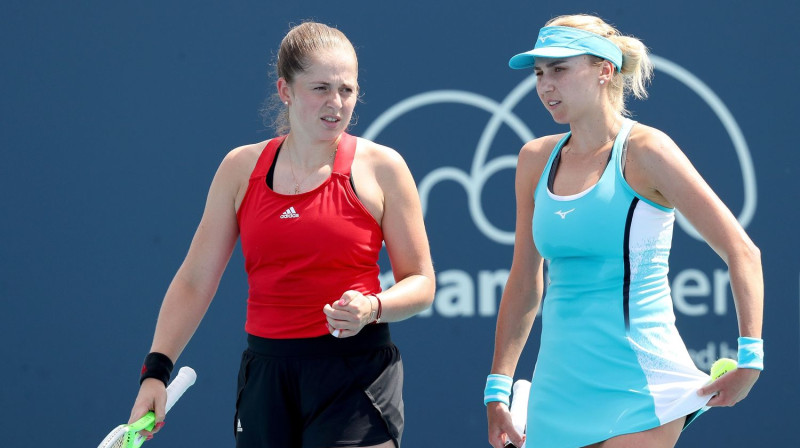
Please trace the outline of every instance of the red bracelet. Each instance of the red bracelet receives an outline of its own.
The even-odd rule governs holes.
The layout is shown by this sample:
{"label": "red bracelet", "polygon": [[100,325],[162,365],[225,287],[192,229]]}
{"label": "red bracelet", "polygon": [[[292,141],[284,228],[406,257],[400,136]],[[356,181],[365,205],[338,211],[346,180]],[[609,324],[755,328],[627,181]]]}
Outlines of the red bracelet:
{"label": "red bracelet", "polygon": [[375,319],[374,323],[380,323],[381,319],[382,311],[382,302],[380,298],[377,294],[369,294],[367,295],[375,297],[378,303],[378,308],[376,316],[376,321]]}

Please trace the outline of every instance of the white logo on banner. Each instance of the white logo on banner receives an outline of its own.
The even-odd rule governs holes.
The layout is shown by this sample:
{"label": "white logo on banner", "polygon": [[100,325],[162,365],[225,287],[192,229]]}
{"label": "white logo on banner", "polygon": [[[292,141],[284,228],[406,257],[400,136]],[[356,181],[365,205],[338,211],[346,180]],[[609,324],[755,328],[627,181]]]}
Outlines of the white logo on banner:
{"label": "white logo on banner", "polygon": [[[535,75],[531,75],[512,90],[502,103],[475,93],[456,90],[440,90],[422,93],[408,98],[392,106],[377,118],[361,136],[374,141],[381,131],[401,116],[418,108],[438,103],[458,103],[483,109],[492,114],[478,142],[469,174],[456,167],[441,167],[434,170],[422,179],[418,187],[424,213],[427,209],[428,196],[435,185],[443,181],[453,181],[461,185],[467,193],[469,210],[474,223],[486,237],[498,243],[512,245],[514,240],[513,231],[505,231],[497,228],[489,221],[482,209],[480,198],[484,185],[491,176],[503,169],[515,169],[517,160],[516,156],[506,155],[487,161],[490,145],[502,124],[507,124],[520,138],[523,143],[535,138],[534,134],[521,119],[512,112],[521,99],[535,89],[536,81]],[[684,68],[662,57],[651,55],[655,68],[673,77],[688,87],[707,103],[717,116],[728,133],[737,155],[741,170],[744,188],[744,203],[737,220],[746,228],[754,216],[757,201],[755,173],[748,146],[736,121],[721,99],[704,83]],[[677,213],[676,219],[680,227],[690,235],[699,240],[703,239],[684,217]]]}
{"label": "white logo on banner", "polygon": [[[500,102],[479,94],[460,90],[436,90],[415,95],[397,103],[378,116],[362,135],[365,139],[376,140],[382,130],[404,115],[424,106],[447,103],[462,104],[484,110],[491,115],[477,142],[472,162],[468,172],[454,166],[445,166],[434,169],[421,179],[418,186],[423,212],[427,211],[431,190],[442,181],[451,181],[460,185],[466,192],[470,216],[478,230],[490,240],[502,245],[514,245],[514,231],[499,228],[488,219],[482,207],[481,197],[484,186],[493,175],[504,169],[516,169],[517,155],[504,155],[488,159],[489,149],[502,124],[507,125],[524,143],[535,138],[534,133],[513,111],[520,101],[536,88],[536,76],[528,76]],[[444,317],[495,316],[498,302],[497,289],[504,286],[508,273],[506,265],[503,269],[478,271],[474,279],[465,271],[458,269],[443,270],[437,274],[437,282],[440,286],[434,305],[435,312]],[[749,149],[739,126],[726,106],[710,88],[687,70],[664,58],[650,55],[656,69],[676,79],[703,99],[720,121],[730,137],[740,165],[744,189],[743,206],[737,218],[745,229],[754,217],[757,201],[755,175]],[[714,269],[710,274],[698,269],[690,268],[676,273],[672,283],[672,294],[676,310],[688,316],[727,315],[729,308],[729,276],[726,270]],[[677,212],[676,220],[680,228],[695,239],[702,240],[698,232]],[[381,276],[383,287],[388,287],[393,279],[390,271]],[[430,316],[434,311],[428,310],[422,316]]]}

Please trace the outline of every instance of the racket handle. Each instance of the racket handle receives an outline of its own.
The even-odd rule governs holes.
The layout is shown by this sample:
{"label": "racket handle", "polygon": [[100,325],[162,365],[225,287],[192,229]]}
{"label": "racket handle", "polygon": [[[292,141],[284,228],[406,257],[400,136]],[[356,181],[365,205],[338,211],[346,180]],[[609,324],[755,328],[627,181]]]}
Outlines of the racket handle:
{"label": "racket handle", "polygon": [[517,380],[513,386],[513,392],[510,410],[512,421],[516,430],[521,434],[525,433],[527,418],[527,408],[531,385],[530,381],[524,380]]}
{"label": "racket handle", "polygon": [[[172,381],[167,388],[167,399],[165,408],[165,412],[169,412],[172,407],[181,397],[186,390],[196,382],[196,372],[188,366],[185,366],[180,369],[178,374]],[[155,415],[151,410],[141,419],[134,424],[146,421],[148,426],[137,428],[133,431],[128,432],[125,447],[140,448],[147,439],[137,431],[143,429],[152,430],[155,422]]]}
{"label": "racket handle", "polygon": [[196,380],[196,373],[191,367],[185,366],[180,369],[178,374],[170,384],[167,389],[167,398],[165,411],[168,412],[188,388],[194,384]]}
{"label": "racket handle", "polygon": [[[513,424],[517,432],[524,435],[526,431],[527,415],[527,410],[531,385],[530,381],[520,379],[516,381],[513,385],[512,389],[513,391],[510,409]],[[504,448],[525,448],[525,443],[522,447],[518,447],[509,441]]]}

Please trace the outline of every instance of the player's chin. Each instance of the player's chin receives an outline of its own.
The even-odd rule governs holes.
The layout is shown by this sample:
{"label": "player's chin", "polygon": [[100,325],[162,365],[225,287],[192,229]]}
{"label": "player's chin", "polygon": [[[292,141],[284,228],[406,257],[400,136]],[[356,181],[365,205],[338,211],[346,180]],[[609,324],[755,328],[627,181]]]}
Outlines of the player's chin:
{"label": "player's chin", "polygon": [[553,111],[550,111],[553,119],[557,124],[569,124],[569,122],[568,118],[567,118],[561,114],[554,113]]}

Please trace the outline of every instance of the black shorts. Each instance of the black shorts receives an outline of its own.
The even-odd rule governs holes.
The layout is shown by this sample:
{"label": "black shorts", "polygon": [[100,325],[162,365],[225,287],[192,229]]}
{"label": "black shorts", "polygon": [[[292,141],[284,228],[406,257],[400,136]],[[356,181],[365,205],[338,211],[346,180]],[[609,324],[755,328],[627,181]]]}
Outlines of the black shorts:
{"label": "black shorts", "polygon": [[368,446],[380,444],[390,440],[399,448],[404,422],[402,394],[403,368],[399,351],[392,342],[387,324],[367,325],[354,337],[338,339],[330,335],[305,339],[268,339],[248,335],[248,349],[243,353],[238,382],[238,390],[234,428],[237,448],[318,448]]}

